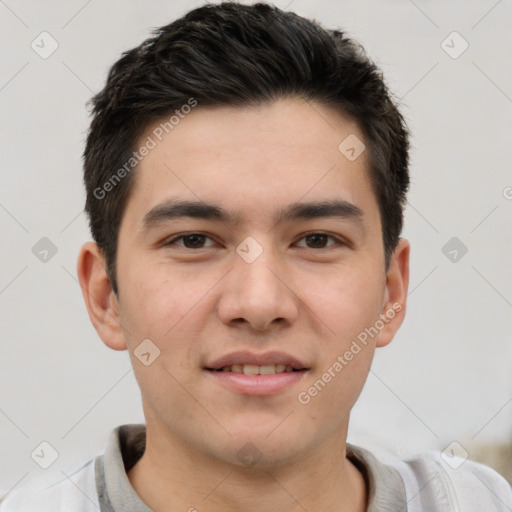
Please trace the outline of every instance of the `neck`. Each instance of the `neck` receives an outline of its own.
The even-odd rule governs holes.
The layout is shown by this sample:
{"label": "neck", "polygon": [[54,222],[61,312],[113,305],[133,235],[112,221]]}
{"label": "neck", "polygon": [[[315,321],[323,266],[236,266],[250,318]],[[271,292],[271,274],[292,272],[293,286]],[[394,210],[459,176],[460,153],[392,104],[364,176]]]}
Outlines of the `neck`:
{"label": "neck", "polygon": [[131,484],[143,501],[155,512],[185,510],[191,512],[207,509],[211,512],[233,512],[238,511],[255,512],[263,510],[270,512],[317,510],[344,512],[364,512],[366,508],[366,490],[363,476],[346,457],[346,436],[340,436],[289,464],[269,468],[246,467],[230,464],[194,451],[170,439],[148,425],[146,433],[146,448],[143,456],[127,474]]}

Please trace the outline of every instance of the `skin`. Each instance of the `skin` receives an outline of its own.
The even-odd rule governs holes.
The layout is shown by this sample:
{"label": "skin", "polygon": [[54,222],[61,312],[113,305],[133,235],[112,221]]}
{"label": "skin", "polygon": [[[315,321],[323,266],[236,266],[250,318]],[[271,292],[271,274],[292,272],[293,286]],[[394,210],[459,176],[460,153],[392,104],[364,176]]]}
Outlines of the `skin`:
{"label": "skin", "polygon": [[[346,457],[346,439],[350,412],[367,378],[375,348],[389,344],[404,318],[409,274],[409,243],[401,238],[386,273],[381,221],[377,202],[369,180],[367,151],[351,162],[337,148],[350,133],[365,141],[355,122],[326,106],[297,99],[284,99],[255,108],[194,108],[142,161],[135,172],[134,187],[123,216],[119,234],[117,263],[118,297],[112,291],[103,256],[94,243],[85,243],[79,256],[78,273],[90,318],[101,338],[113,350],[128,350],[141,391],[147,426],[146,453],[127,475],[141,498],[154,510],[260,511],[331,510],[362,511],[367,507],[364,477]],[[204,368],[205,363],[236,350],[255,352],[281,350],[307,363],[308,371],[292,386],[266,397],[237,393],[219,384]],[[155,206],[175,197],[221,206],[240,215],[238,223],[192,218],[167,219],[148,228],[142,219]],[[297,401],[298,393],[308,390],[366,328],[399,303],[402,307],[367,344],[306,406]],[[360,208],[362,218],[317,218],[275,223],[275,212],[295,202],[321,201],[339,198]],[[160,356],[147,367],[134,356],[134,350],[147,337],[160,349]],[[254,238],[264,251],[249,264],[235,250],[248,235]],[[246,466],[236,454],[249,442],[261,457],[253,467]],[[171,240],[182,234],[203,233],[207,238],[186,239]],[[328,234],[335,238],[307,238],[310,232]]]}

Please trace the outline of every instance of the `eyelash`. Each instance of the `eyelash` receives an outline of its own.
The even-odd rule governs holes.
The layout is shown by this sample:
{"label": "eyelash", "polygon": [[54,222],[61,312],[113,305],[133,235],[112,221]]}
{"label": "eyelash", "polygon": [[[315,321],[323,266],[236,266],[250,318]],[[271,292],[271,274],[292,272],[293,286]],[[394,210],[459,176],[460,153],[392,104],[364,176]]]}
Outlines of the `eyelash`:
{"label": "eyelash", "polygon": [[[328,249],[336,246],[344,246],[349,245],[344,241],[328,233],[322,232],[313,231],[303,235],[299,240],[299,241],[311,236],[315,235],[319,235],[324,236],[333,240],[337,243],[330,246],[318,248],[313,248],[313,250]],[[192,232],[190,233],[182,234],[173,238],[169,240],[163,244],[165,247],[175,245],[175,242],[189,237],[195,236],[199,236],[207,238],[213,240],[211,237],[203,233],[197,232]],[[184,249],[188,249],[193,251],[208,248],[208,247],[191,248],[183,246],[178,246]]]}

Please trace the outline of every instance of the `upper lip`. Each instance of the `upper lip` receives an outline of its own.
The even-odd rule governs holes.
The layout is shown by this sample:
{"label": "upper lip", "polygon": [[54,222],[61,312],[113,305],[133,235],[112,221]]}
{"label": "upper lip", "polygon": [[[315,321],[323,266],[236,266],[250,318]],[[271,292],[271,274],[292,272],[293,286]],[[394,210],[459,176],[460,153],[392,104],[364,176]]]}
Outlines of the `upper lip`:
{"label": "upper lip", "polygon": [[294,356],[283,352],[275,351],[265,352],[260,354],[246,351],[237,351],[225,355],[206,364],[204,368],[217,370],[227,366],[238,365],[254,365],[259,366],[283,364],[287,366],[290,366],[295,369],[307,369],[307,365]]}

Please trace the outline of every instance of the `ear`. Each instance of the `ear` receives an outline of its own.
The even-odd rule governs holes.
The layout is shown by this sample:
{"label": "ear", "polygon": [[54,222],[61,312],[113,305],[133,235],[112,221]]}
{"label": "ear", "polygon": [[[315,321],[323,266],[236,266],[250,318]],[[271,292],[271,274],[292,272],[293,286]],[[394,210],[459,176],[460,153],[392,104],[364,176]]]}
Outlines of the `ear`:
{"label": "ear", "polygon": [[384,325],[377,338],[376,346],[381,347],[385,346],[391,342],[398,329],[401,325],[405,316],[407,295],[409,280],[409,265],[410,245],[408,241],[404,239],[400,239],[393,253],[386,278],[386,286],[384,302],[380,317]]}
{"label": "ear", "polygon": [[111,282],[106,271],[106,262],[103,254],[95,242],[88,242],[82,246],[77,263],[77,272],[86,306],[92,323],[100,337],[106,345],[114,350],[125,350],[127,347],[123,329],[120,322],[119,307],[118,299],[112,289]]}

